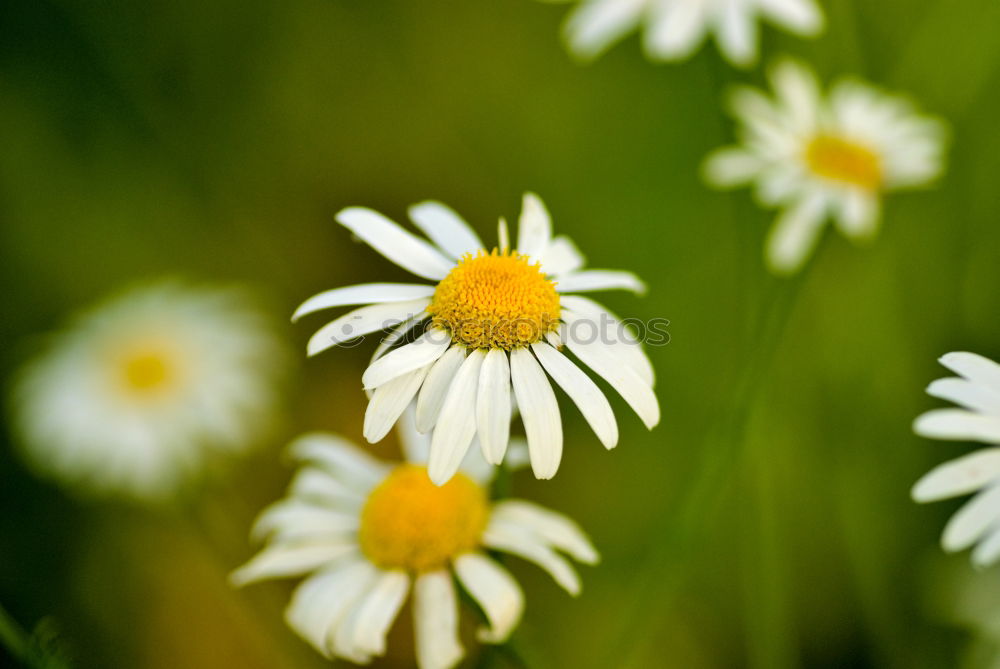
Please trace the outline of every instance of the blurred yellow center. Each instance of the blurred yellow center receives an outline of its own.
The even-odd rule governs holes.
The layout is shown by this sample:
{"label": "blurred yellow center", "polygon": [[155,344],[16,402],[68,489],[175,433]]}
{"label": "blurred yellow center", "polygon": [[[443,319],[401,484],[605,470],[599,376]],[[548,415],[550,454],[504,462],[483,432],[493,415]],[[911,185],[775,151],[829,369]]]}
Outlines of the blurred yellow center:
{"label": "blurred yellow center", "polygon": [[540,341],[546,333],[558,329],[560,313],[559,297],[554,283],[545,276],[539,263],[531,263],[528,257],[510,251],[500,252],[494,249],[490,254],[480,251],[475,255],[466,254],[436,288],[429,310],[435,324],[447,330],[455,342],[474,349],[498,348],[508,350]]}
{"label": "blurred yellow center", "polygon": [[173,377],[171,366],[166,352],[149,349],[142,349],[126,354],[121,361],[121,376],[125,388],[138,394],[145,394],[161,390],[169,385]]}
{"label": "blurred yellow center", "polygon": [[854,185],[869,190],[875,190],[882,185],[882,168],[879,156],[869,148],[855,142],[828,135],[818,135],[809,142],[805,154],[806,163],[811,171],[817,175],[828,179]]}
{"label": "blurred yellow center", "polygon": [[464,474],[458,473],[445,485],[438,487],[430,481],[425,467],[406,464],[398,467],[372,491],[362,511],[360,530],[360,544],[363,552],[374,564],[387,569],[395,568],[418,572],[440,568],[453,558],[476,547],[485,528],[488,514],[488,501],[484,490]]}

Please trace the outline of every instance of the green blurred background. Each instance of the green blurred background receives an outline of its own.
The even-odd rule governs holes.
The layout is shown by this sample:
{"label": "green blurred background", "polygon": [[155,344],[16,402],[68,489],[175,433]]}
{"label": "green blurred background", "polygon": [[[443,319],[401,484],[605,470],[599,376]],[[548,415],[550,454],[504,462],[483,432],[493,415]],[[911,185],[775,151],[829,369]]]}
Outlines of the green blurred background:
{"label": "green blurred background", "polygon": [[[32,336],[59,326],[68,313],[133,280],[166,274],[249,283],[265,294],[279,323],[306,297],[327,287],[407,276],[353,241],[331,218],[343,205],[368,205],[402,221],[406,205],[431,197],[449,203],[492,240],[497,216],[516,217],[522,191],[536,190],[594,266],[633,269],[651,285],[648,297],[599,296],[620,315],[670,318],[671,344],[652,350],[664,420],[649,434],[616,396],[621,446],[606,454],[570,403],[563,403],[568,444],[560,475],[549,483],[518,474],[513,490],[579,518],[604,554],[599,568],[583,568],[584,594],[573,601],[532,565],[510,561],[528,596],[527,614],[512,642],[530,667],[794,668],[801,667],[955,668],[969,639],[940,604],[937,537],[955,503],[917,507],[908,488],[924,471],[968,447],[920,440],[909,429],[914,416],[937,403],[923,394],[925,383],[944,374],[934,358],[956,348],[1000,358],[1000,135],[995,128],[1000,96],[1000,5],[994,0],[822,0],[829,30],[812,42],[765,30],[764,54],[792,53],[812,62],[824,77],[853,72],[905,92],[953,125],[947,176],[932,190],[890,196],[880,239],[861,251],[830,233],[804,276],[787,281],[767,276],[760,253],[772,213],[757,211],[746,192],[715,194],[699,183],[697,167],[706,152],[733,139],[719,102],[729,81],[762,82],[761,70],[733,72],[710,47],[679,66],[655,66],[643,60],[634,35],[591,66],[573,63],[556,37],[567,8],[523,0],[483,3],[454,0],[121,1],[5,0],[0,5],[0,220],[4,378],[33,351]],[[331,429],[359,441],[365,399],[358,382],[373,344],[303,362],[288,399],[284,431],[266,448],[179,511],[150,511],[113,503],[76,501],[28,474],[13,454],[7,429],[0,455],[0,602],[25,626],[52,615],[78,668],[302,668],[328,665],[284,627],[281,616],[291,585],[272,582],[233,593],[224,575],[252,554],[245,533],[258,509],[280,496],[292,473],[279,456],[286,439],[304,430]],[[409,666],[412,655],[408,617],[393,634],[386,666]],[[284,332],[298,352],[323,319],[318,316]],[[501,652],[471,652],[468,666],[517,666]],[[960,555],[951,568],[972,572]],[[391,440],[375,451],[394,455]]]}

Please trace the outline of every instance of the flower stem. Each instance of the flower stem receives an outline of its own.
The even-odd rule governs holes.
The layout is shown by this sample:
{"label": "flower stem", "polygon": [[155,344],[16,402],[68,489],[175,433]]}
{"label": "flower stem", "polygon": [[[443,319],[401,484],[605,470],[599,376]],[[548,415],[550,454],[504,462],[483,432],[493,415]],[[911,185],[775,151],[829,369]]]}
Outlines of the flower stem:
{"label": "flower stem", "polygon": [[14,658],[22,661],[26,659],[28,650],[28,645],[26,633],[20,626],[7,612],[0,604],[0,641],[7,649]]}

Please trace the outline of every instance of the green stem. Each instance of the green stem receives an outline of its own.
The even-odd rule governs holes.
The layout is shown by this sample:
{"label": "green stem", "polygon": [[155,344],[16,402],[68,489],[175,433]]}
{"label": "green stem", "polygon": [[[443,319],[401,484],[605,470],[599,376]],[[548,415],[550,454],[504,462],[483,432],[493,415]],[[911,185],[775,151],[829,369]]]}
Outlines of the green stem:
{"label": "green stem", "polygon": [[24,631],[2,606],[0,606],[0,641],[8,650],[14,658],[23,661],[27,658],[28,648],[27,636]]}

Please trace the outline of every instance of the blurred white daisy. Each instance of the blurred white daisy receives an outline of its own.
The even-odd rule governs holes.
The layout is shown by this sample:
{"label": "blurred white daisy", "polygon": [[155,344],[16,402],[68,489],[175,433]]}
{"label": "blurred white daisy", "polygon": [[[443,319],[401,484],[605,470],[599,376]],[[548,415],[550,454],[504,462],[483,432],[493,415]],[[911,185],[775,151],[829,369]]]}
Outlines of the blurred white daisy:
{"label": "blurred white daisy", "polygon": [[[580,0],[580,6],[570,13],[564,26],[564,36],[570,50],[581,59],[595,58],[632,31],[644,27],[643,44],[649,59],[659,61],[675,61],[688,58],[699,48],[709,33],[713,33],[723,56],[734,65],[747,66],[756,61],[758,52],[758,19],[763,19],[798,35],[815,36],[823,29],[823,16],[814,0]],[[569,0],[543,0],[549,2],[563,2]]]}
{"label": "blurred white daisy", "polygon": [[[410,208],[410,218],[434,243],[417,237],[375,211],[354,207],[339,212],[337,220],[389,260],[437,285],[374,283],[338,288],[315,295],[299,307],[292,319],[331,307],[365,304],[322,327],[308,342],[309,355],[397,324],[393,333],[376,350],[374,360],[361,377],[364,388],[373,391],[364,420],[364,437],[373,444],[384,437],[413,397],[417,396],[416,423],[420,432],[434,431],[428,471],[434,483],[443,484],[453,476],[477,434],[487,462],[502,463],[508,442],[515,398],[527,433],[532,469],[537,478],[551,478],[559,468],[563,442],[559,407],[546,373],[571,397],[606,449],[615,447],[618,437],[617,423],[607,399],[595,383],[561,351],[563,345],[622,395],[650,430],[659,420],[659,407],[653,391],[653,369],[632,331],[594,301],[567,293],[611,289],[644,290],[643,284],[630,272],[582,269],[584,259],[566,236],[552,237],[550,216],[539,198],[529,193],[524,198],[515,250],[510,249],[506,224],[500,220],[499,246],[489,251],[465,221],[441,203],[426,202]],[[421,329],[429,318],[430,324],[415,341],[390,350],[414,325]]]}
{"label": "blurred white daisy", "polygon": [[272,423],[278,390],[275,386],[288,361],[288,354],[248,295],[235,289],[198,288],[170,281],[130,289],[82,313],[65,330],[52,336],[45,351],[23,369],[11,393],[13,420],[25,458],[35,470],[85,492],[118,494],[146,500],[163,499],[176,492],[183,481],[201,472],[213,457],[242,451],[259,440]]}
{"label": "blurred white daisy", "polygon": [[774,272],[787,275],[800,269],[814,248],[828,215],[847,238],[856,241],[871,239],[877,231],[880,217],[880,199],[883,192],[926,185],[941,174],[946,131],[942,122],[919,114],[907,99],[886,93],[871,85],[848,77],[835,82],[827,96],[823,93],[813,72],[801,63],[783,59],[768,71],[775,95],[772,99],[754,88],[738,87],[730,97],[731,110],[740,123],[740,145],[715,151],[705,162],[706,181],[721,188],[754,184],[760,205],[783,209],[769,236],[766,251],[767,262]]}
{"label": "blurred white daisy", "polygon": [[422,669],[446,669],[458,663],[465,653],[459,639],[459,610],[453,575],[484,613],[488,622],[477,631],[480,642],[504,643],[520,620],[524,605],[524,593],[508,571],[486,553],[491,550],[508,553],[536,563],[573,596],[580,592],[579,576],[561,552],[589,565],[597,562],[598,554],[577,525],[564,516],[527,501],[512,499],[491,503],[487,489],[494,470],[472,449],[460,472],[445,485],[436,487],[425,474],[430,440],[415,431],[409,410],[399,430],[407,463],[391,464],[376,460],[353,445],[329,434],[307,434],[290,445],[290,452],[303,466],[290,486],[288,497],[267,508],[254,523],[253,536],[269,545],[230,577],[235,586],[266,579],[306,576],[293,595],[285,617],[295,631],[324,655],[364,663],[386,652],[386,636],[411,590],[417,664]]}
{"label": "blurred white daisy", "polygon": [[917,482],[912,491],[913,498],[918,502],[929,502],[975,493],[974,497],[952,517],[945,529],[942,539],[944,549],[950,552],[963,550],[977,544],[971,558],[977,566],[989,565],[1000,559],[1000,365],[974,353],[957,352],[944,355],[939,362],[961,376],[936,380],[926,389],[930,395],[956,403],[963,408],[939,409],[922,414],[915,422],[914,429],[919,434],[928,438],[976,441],[996,445],[979,450],[935,468]]}

